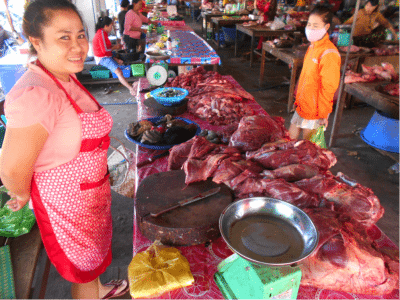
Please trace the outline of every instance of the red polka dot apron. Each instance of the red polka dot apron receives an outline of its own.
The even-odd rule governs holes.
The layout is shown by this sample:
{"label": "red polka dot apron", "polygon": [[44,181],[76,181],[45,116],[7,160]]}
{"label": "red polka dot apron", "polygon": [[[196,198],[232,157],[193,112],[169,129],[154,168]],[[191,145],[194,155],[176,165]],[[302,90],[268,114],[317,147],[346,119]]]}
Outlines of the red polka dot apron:
{"label": "red polka dot apron", "polygon": [[111,193],[107,163],[107,152],[110,142],[109,133],[112,127],[112,117],[75,78],[71,77],[97,104],[101,108],[97,111],[92,113],[86,113],[81,110],[56,78],[38,62],[37,63],[55,82],[64,92],[78,114],[81,124],[81,130],[82,140],[79,154],[71,161],[50,170],[34,173],[32,183],[31,199],[44,245],[50,260],[63,278],[71,282],[80,283],[90,282],[102,274],[111,262],[112,257],[111,252],[112,227],[111,208]]}

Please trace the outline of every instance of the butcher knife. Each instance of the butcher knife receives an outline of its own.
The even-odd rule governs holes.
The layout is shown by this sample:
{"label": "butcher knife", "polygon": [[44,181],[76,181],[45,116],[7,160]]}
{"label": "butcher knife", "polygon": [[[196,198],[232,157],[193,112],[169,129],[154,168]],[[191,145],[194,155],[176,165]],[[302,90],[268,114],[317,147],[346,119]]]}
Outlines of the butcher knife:
{"label": "butcher knife", "polygon": [[192,203],[208,197],[218,193],[219,192],[221,188],[217,187],[204,192],[197,195],[178,202],[177,204],[170,207],[164,210],[155,213],[151,213],[149,214],[153,217],[157,217],[165,213],[180,207],[182,207]]}

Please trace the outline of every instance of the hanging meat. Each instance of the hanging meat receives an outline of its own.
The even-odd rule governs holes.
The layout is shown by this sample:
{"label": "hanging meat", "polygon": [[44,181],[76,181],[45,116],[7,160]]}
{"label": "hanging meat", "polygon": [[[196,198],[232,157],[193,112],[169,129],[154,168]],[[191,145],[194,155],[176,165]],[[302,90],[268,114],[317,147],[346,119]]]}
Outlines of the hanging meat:
{"label": "hanging meat", "polygon": [[315,252],[299,264],[302,272],[301,284],[315,287],[323,289],[335,290],[358,294],[376,295],[387,295],[399,286],[399,252],[389,253],[379,248],[375,242],[370,238],[365,227],[361,224],[354,221],[351,216],[329,210],[325,208],[303,209],[312,220],[316,227],[319,233],[319,242]]}

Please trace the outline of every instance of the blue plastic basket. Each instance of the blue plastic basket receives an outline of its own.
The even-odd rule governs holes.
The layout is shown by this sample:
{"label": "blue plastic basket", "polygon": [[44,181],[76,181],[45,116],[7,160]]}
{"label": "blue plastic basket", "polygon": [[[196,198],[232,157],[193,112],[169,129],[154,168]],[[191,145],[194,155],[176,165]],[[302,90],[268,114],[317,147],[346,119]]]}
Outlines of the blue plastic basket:
{"label": "blue plastic basket", "polygon": [[[123,76],[123,77],[128,78],[129,78],[131,74],[131,70],[130,66],[120,66],[122,67],[118,67],[122,70]],[[112,72],[112,77],[114,78],[118,78],[116,74],[117,73]]]}
{"label": "blue plastic basket", "polygon": [[[234,43],[236,38],[236,28],[222,27],[223,37],[224,35],[224,41],[227,43]],[[238,39],[242,38],[241,37],[241,32],[238,32]]]}
{"label": "blue plastic basket", "polygon": [[[157,102],[165,106],[171,106],[176,105],[183,101],[183,99],[187,96],[189,92],[185,89],[173,87],[169,87],[167,88],[159,88],[155,90],[153,90],[150,94]],[[178,96],[174,97],[164,97],[158,96],[160,92],[169,91],[167,90],[172,90],[177,91],[182,93]]]}

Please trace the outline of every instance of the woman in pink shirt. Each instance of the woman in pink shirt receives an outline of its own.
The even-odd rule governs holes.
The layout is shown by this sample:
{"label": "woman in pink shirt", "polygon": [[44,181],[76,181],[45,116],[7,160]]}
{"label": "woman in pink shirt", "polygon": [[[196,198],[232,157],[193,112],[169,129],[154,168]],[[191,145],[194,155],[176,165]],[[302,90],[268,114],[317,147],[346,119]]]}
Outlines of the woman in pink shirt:
{"label": "woman in pink shirt", "polygon": [[129,10],[125,16],[124,31],[124,36],[123,38],[127,49],[132,52],[137,52],[137,47],[143,43],[141,41],[145,39],[147,30],[141,28],[142,24],[145,23],[152,24],[152,22],[140,12],[143,4],[142,0],[133,0],[133,9]]}
{"label": "woman in pink shirt", "polygon": [[110,142],[109,133],[112,127],[112,117],[77,80],[75,73],[82,71],[89,47],[81,17],[76,8],[69,0],[37,0],[31,2],[25,10],[23,21],[23,33],[29,41],[31,54],[37,58],[6,96],[5,105],[5,113],[8,121],[0,159],[0,176],[11,197],[7,204],[11,210],[16,211],[24,207],[29,201],[32,205],[48,257],[62,277],[72,283],[71,296],[76,299],[87,298],[93,299],[117,297],[126,293],[129,289],[127,280],[114,280],[104,285],[100,283],[99,277],[111,263],[112,258],[111,245],[112,235],[111,194],[107,161],[107,150]]}

